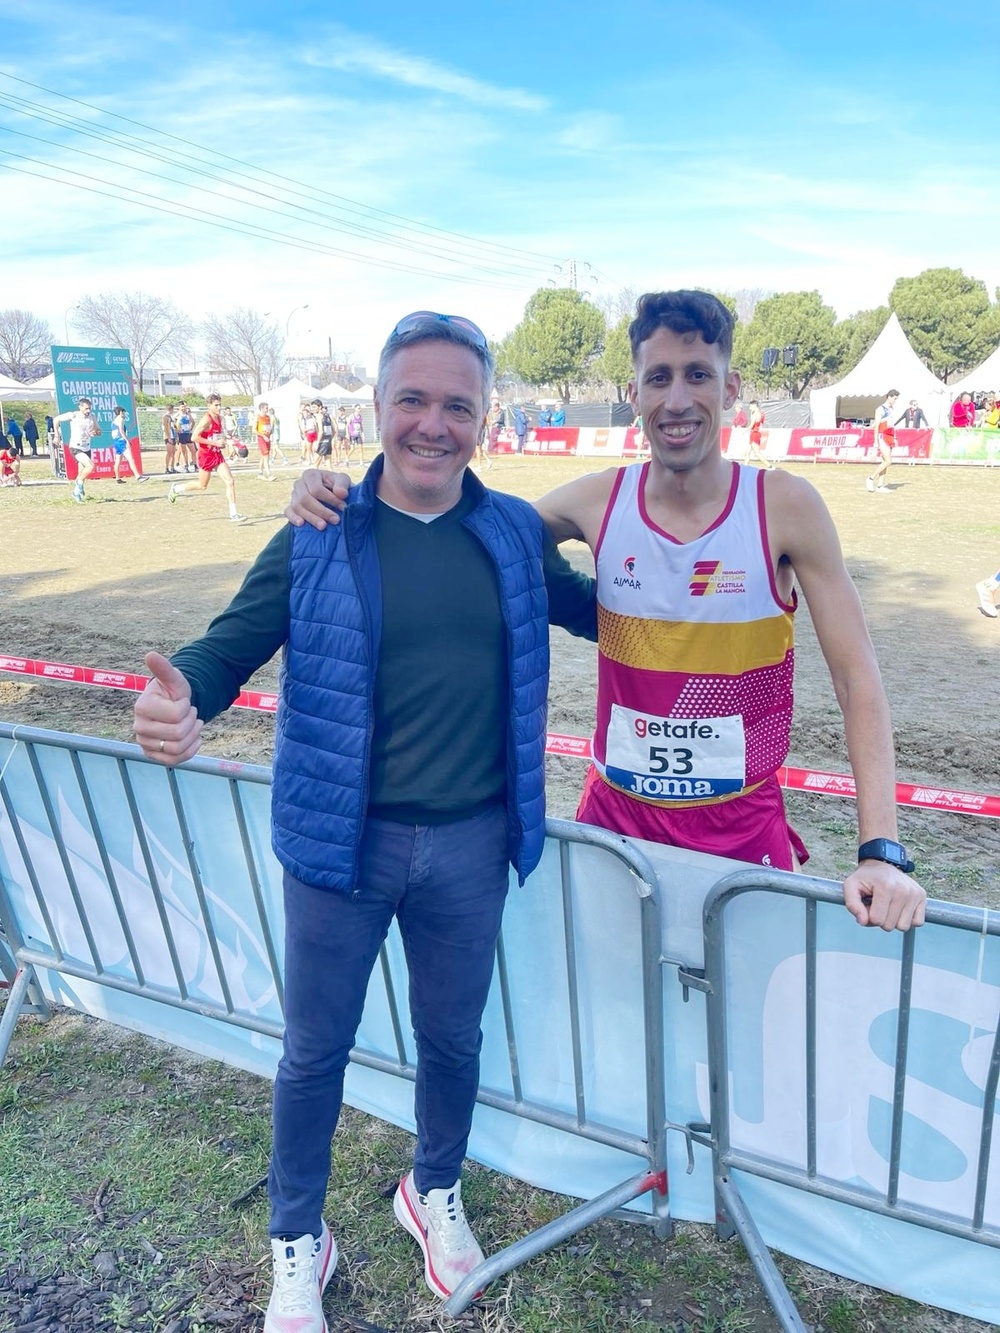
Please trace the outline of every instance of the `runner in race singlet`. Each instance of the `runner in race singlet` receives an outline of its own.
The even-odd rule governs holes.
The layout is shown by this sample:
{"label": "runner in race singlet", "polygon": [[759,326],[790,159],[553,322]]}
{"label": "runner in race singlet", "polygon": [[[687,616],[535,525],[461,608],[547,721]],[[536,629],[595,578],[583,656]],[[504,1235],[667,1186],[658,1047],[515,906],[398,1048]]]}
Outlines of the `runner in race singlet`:
{"label": "runner in race singlet", "polygon": [[885,400],[877,409],[874,420],[874,442],[880,460],[874,471],[866,478],[866,488],[868,492],[889,493],[890,489],[887,484],[887,478],[892,459],[892,448],[895,442],[894,411],[899,391],[894,389],[889,391]]}
{"label": "runner in race singlet", "polygon": [[82,503],[85,498],[85,482],[94,470],[92,451],[93,439],[101,435],[100,428],[92,409],[93,405],[89,398],[83,397],[78,400],[78,408],[53,417],[55,427],[66,420],[70,423],[68,449],[75,462],[77,471],[71,494],[76,503]]}
{"label": "runner in race singlet", "polygon": [[242,522],[246,519],[237,511],[234,478],[223,453],[224,429],[222,417],[221,400],[218,395],[213,394],[207,398],[207,412],[201,419],[192,435],[193,443],[197,446],[198,480],[187,483],[174,483],[168,489],[168,500],[174,504],[179,496],[204,492],[214,473],[218,472],[225,483],[230,519],[235,522]]}
{"label": "runner in race singlet", "polygon": [[[645,511],[644,489],[650,465],[620,468],[597,547],[599,644],[597,719],[593,745],[594,761],[577,817],[653,840],[733,855],[734,825],[747,825],[742,858],[790,869],[789,842],[802,862],[809,855],[785,819],[775,773],[787,757],[793,702],[795,596],[783,603],[775,586],[763,512],[763,473],[734,464],[729,499],[722,513],[701,537],[683,544],[656,527]],[[729,803],[740,800],[740,815]],[[606,823],[612,806],[615,824]]]}
{"label": "runner in race singlet", "polygon": [[260,466],[257,474],[259,478],[271,480],[270,460],[274,423],[268,409],[268,404],[262,401],[258,408],[254,428],[260,459]]}

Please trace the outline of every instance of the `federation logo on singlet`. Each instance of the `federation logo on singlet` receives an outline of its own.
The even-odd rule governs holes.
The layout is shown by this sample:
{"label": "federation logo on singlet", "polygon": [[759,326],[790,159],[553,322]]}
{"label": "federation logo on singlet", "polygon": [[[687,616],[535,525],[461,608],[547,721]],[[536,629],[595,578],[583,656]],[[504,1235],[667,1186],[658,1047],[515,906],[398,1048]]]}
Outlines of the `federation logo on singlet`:
{"label": "federation logo on singlet", "polygon": [[616,576],[613,581],[615,587],[627,587],[637,590],[641,590],[641,582],[635,575],[637,561],[635,555],[629,555],[622,562],[624,573]]}
{"label": "federation logo on singlet", "polygon": [[704,560],[695,562],[689,585],[689,594],[694,597],[700,597],[717,594],[745,594],[746,570],[725,570],[721,561]]}

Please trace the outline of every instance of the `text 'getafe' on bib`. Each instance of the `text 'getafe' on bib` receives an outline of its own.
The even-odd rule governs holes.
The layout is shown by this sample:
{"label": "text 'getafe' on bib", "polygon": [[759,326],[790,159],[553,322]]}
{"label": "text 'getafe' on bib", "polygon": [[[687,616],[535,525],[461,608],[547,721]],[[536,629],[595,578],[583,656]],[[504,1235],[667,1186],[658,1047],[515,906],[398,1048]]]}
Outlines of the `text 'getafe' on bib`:
{"label": "text 'getafe' on bib", "polygon": [[613,704],[608,728],[604,774],[617,786],[637,796],[664,801],[705,799],[739,792],[745,783],[745,738],[742,716],[673,719],[653,716]]}

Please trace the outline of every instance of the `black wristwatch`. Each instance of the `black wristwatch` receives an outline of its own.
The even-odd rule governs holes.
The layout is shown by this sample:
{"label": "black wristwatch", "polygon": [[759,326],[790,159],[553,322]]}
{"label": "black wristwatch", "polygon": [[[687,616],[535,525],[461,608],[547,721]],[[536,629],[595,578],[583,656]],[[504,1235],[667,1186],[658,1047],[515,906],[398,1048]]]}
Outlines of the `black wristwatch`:
{"label": "black wristwatch", "polygon": [[863,843],[858,849],[858,862],[870,859],[881,861],[896,867],[907,874],[912,873],[916,866],[910,858],[906,848],[898,842],[884,838],[876,838]]}

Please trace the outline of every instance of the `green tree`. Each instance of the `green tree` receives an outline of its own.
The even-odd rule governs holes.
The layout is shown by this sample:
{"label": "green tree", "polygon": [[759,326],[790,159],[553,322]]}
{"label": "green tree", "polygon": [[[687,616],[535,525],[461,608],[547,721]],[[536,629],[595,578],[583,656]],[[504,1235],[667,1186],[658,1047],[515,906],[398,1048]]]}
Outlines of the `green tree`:
{"label": "green tree", "polygon": [[631,348],[628,331],[631,316],[626,314],[605,334],[604,349],[592,364],[593,381],[613,386],[619,403],[625,401],[627,387],[633,373]]}
{"label": "green tree", "polygon": [[875,342],[890,317],[890,309],[886,306],[880,306],[874,309],[859,311],[837,324],[837,333],[840,340],[841,356],[841,368],[846,372],[854,367]]}
{"label": "green tree", "polygon": [[891,291],[889,301],[914,349],[929,368],[946,382],[952,373],[974,369],[994,350],[1000,340],[1000,307],[991,304],[985,283],[967,276],[959,269],[937,268],[926,270],[914,277],[898,279]]}
{"label": "green tree", "polygon": [[[733,365],[752,383],[763,383],[761,364],[764,348],[771,347],[779,348],[779,360],[771,375],[771,382],[783,385],[793,398],[798,398],[815,381],[836,371],[840,365],[840,345],[836,330],[836,317],[833,308],[823,304],[818,291],[780,293],[758,302],[749,325],[738,325],[734,348]],[[784,366],[781,353],[790,344],[797,347],[795,367]]]}
{"label": "green tree", "polygon": [[578,290],[542,288],[528,300],[523,319],[501,343],[498,363],[501,370],[510,370],[531,385],[557,385],[564,400],[568,400],[570,384],[585,381],[592,358],[601,350],[606,333],[605,321],[600,311],[588,302]]}

